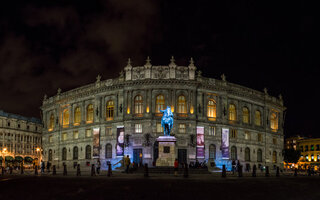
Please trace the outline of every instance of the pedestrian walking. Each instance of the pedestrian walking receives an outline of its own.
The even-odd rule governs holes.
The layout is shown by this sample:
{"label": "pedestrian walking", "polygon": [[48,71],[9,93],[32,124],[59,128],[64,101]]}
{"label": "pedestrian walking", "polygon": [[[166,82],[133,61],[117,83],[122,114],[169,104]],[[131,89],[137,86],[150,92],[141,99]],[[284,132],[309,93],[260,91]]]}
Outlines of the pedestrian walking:
{"label": "pedestrian walking", "polygon": [[41,160],[41,165],[40,163],[41,167],[40,165],[41,169],[41,173],[44,173],[45,165],[44,161]]}
{"label": "pedestrian walking", "polygon": [[127,173],[129,173],[129,167],[131,162],[128,154],[124,161],[125,163],[126,170],[124,171]]}
{"label": "pedestrian walking", "polygon": [[178,176],[178,165],[179,167],[178,159],[175,159],[174,166],[174,176]]}
{"label": "pedestrian walking", "polygon": [[236,164],[235,160],[232,160],[232,172],[234,175],[236,168]]}
{"label": "pedestrian walking", "polygon": [[96,165],[92,164],[91,171],[91,176],[96,176],[95,170],[96,172],[95,166]]}
{"label": "pedestrian walking", "polygon": [[96,170],[98,175],[100,174],[101,163],[99,159],[97,161],[97,166]]}

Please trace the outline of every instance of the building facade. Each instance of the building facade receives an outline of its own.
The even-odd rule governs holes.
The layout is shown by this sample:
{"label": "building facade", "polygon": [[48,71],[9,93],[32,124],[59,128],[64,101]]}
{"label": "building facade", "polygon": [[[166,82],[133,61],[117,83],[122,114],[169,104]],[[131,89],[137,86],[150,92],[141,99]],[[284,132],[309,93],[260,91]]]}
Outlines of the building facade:
{"label": "building facade", "polygon": [[299,160],[297,164],[299,169],[303,169],[304,170],[310,168],[308,167],[312,167],[316,170],[319,170],[320,164],[320,139],[318,138],[307,138],[309,139],[304,139],[298,140],[297,145],[299,150],[301,154],[301,158]]}
{"label": "building facade", "polygon": [[18,115],[5,112],[1,110],[0,111],[0,163],[3,164],[7,161],[17,160],[24,159],[28,157],[32,159],[36,159],[40,160],[41,153],[42,129],[42,123],[40,119],[34,118],[29,118]]}
{"label": "building facade", "polygon": [[[122,155],[129,155],[133,162],[148,163],[152,167],[158,156],[157,137],[163,135],[161,124],[162,114],[160,110],[170,106],[174,115],[174,124],[171,132],[177,138],[176,149],[176,155],[180,162],[188,162],[214,160],[218,166],[224,164],[230,166],[231,160],[239,160],[244,165],[282,166],[283,160],[282,156],[283,144],[283,114],[284,108],[282,97],[276,98],[268,95],[267,90],[261,92],[228,82],[223,74],[219,80],[202,76],[200,71],[196,72],[196,66],[191,58],[189,66],[177,66],[172,57],[168,66],[153,66],[148,58],[143,66],[132,67],[130,60],[119,77],[102,81],[99,75],[96,81],[97,82],[62,93],[60,89],[56,95],[49,98],[45,97],[42,108],[44,128],[43,133],[43,139],[44,159],[60,167],[65,163],[69,166],[77,164],[88,166],[99,158],[102,164],[102,168],[106,167],[106,160],[113,164],[122,159]],[[225,134],[225,140],[222,145],[222,134]]]}

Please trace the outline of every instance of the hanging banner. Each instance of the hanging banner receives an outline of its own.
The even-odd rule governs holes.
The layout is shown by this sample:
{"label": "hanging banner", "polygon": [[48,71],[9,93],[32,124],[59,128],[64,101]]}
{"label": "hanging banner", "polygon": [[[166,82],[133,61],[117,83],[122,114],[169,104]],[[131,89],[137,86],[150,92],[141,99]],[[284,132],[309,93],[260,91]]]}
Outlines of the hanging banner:
{"label": "hanging banner", "polygon": [[197,153],[197,158],[204,158],[205,153],[204,150],[204,127],[198,126],[197,127],[197,149],[196,147]]}
{"label": "hanging banner", "polygon": [[94,128],[93,131],[93,158],[99,158],[100,156],[100,128]]}
{"label": "hanging banner", "polygon": [[222,159],[229,159],[229,129],[227,128],[222,128],[222,138],[221,147],[222,155]]}
{"label": "hanging banner", "polygon": [[124,154],[124,127],[122,126],[120,127],[119,125],[117,128],[117,141],[116,152],[116,156],[123,156]]}

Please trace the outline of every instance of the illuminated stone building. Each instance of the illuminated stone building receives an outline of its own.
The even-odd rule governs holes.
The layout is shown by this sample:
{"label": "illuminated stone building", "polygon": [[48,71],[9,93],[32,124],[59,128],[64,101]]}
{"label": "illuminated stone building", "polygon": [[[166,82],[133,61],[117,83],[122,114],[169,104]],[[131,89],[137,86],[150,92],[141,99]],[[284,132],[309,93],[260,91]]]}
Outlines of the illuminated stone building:
{"label": "illuminated stone building", "polygon": [[[153,66],[148,58],[143,66],[133,67],[129,60],[120,76],[113,79],[103,80],[98,76],[96,82],[62,93],[60,89],[56,95],[49,98],[45,97],[42,108],[44,126],[43,137],[44,159],[49,161],[61,167],[64,162],[70,167],[79,162],[83,167],[95,163],[97,158],[101,159],[102,167],[106,168],[106,161],[117,162],[123,155],[130,155],[134,162],[148,163],[152,167],[158,156],[157,137],[163,135],[163,130],[160,123],[162,114],[158,111],[170,105],[174,115],[174,123],[172,132],[177,139],[176,148],[176,155],[180,162],[194,162],[197,158],[200,162],[209,159],[215,160],[217,166],[224,164],[230,166],[231,160],[240,160],[243,165],[253,165],[282,166],[283,160],[282,153],[284,140],[283,125],[283,113],[285,109],[281,95],[277,98],[269,95],[266,89],[262,92],[228,82],[225,76],[221,76],[222,80],[202,76],[200,71],[196,72],[196,66],[191,58],[189,66],[178,66],[172,57],[168,66]],[[222,146],[222,129],[229,136],[223,148]],[[204,143],[197,144],[197,135],[201,135],[204,131]],[[226,150],[226,157],[222,158],[222,149]]]}
{"label": "illuminated stone building", "polygon": [[303,169],[307,169],[309,167],[313,167],[317,170],[319,169],[320,165],[320,138],[307,138],[309,139],[304,139],[300,140],[297,142],[298,150],[300,150],[301,154],[301,158],[299,159],[298,164],[299,168]]}
{"label": "illuminated stone building", "polygon": [[41,153],[41,145],[42,135],[41,137],[42,129],[42,124],[40,119],[34,118],[29,118],[18,115],[5,112],[0,109],[0,159],[3,163],[5,160],[22,159],[29,157],[33,159],[39,158]]}

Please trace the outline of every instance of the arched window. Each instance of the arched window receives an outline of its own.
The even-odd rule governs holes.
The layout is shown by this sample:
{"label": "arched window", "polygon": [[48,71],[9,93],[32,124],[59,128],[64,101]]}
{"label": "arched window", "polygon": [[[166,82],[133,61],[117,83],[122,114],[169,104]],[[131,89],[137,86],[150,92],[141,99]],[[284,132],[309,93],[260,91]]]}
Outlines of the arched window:
{"label": "arched window", "polygon": [[270,118],[270,123],[271,129],[275,130],[275,132],[278,128],[278,114],[276,112],[272,112]]}
{"label": "arched window", "polygon": [[211,98],[208,102],[207,109],[207,116],[208,118],[212,118],[215,119],[216,117],[216,102],[212,99]]}
{"label": "arched window", "polygon": [[257,151],[257,162],[262,162],[262,151],[263,150],[259,149]]}
{"label": "arched window", "polygon": [[78,158],[78,148],[76,145],[73,149],[73,160],[77,160]]}
{"label": "arched window", "polygon": [[216,146],[213,144],[212,143],[209,147],[209,159],[215,159],[216,157]]}
{"label": "arched window", "polygon": [[52,161],[52,149],[49,149],[48,156],[48,161]]}
{"label": "arched window", "polygon": [[112,146],[109,142],[107,145],[106,143],[106,148],[105,151],[106,149],[105,157],[108,158],[112,158]]}
{"label": "arched window", "polygon": [[137,95],[134,99],[134,113],[139,115],[140,114],[144,113],[143,112],[143,100],[141,95]]}
{"label": "arched window", "polygon": [[255,125],[260,126],[261,126],[261,112],[257,110],[255,112]]}
{"label": "arched window", "polygon": [[86,155],[86,159],[91,159],[91,146],[89,145],[86,146],[86,152],[85,150]]}
{"label": "arched window", "polygon": [[243,107],[243,111],[242,109],[243,113],[242,111],[243,117],[243,123],[244,123],[248,124],[250,121],[249,109],[247,107]]}
{"label": "arched window", "polygon": [[86,122],[89,123],[93,123],[93,116],[94,114],[93,111],[94,113],[93,109],[93,105],[91,104],[90,103],[87,107]]}
{"label": "arched window", "polygon": [[81,112],[80,107],[77,107],[74,112],[74,125],[79,125],[81,121]]}
{"label": "arched window", "polygon": [[185,96],[181,95],[178,97],[178,107],[177,112],[182,114],[186,114],[187,113],[187,109],[186,100]]}
{"label": "arched window", "polygon": [[230,104],[229,107],[229,119],[230,121],[234,121],[237,120],[236,106],[234,104]]}
{"label": "arched window", "polygon": [[109,121],[114,119],[114,101],[111,100],[107,102],[106,111],[106,120]]}
{"label": "arched window", "polygon": [[237,160],[237,148],[234,146],[232,146],[231,149],[231,160]]}
{"label": "arched window", "polygon": [[245,148],[245,161],[250,161],[250,150],[247,146],[247,148]]}
{"label": "arched window", "polygon": [[48,131],[52,131],[54,128],[54,115],[52,114],[50,115],[49,124]]}
{"label": "arched window", "polygon": [[164,110],[165,100],[164,96],[162,95],[158,95],[156,98],[156,113],[160,113],[160,110]]}
{"label": "arched window", "polygon": [[63,161],[67,160],[67,150],[68,149],[64,148],[62,150],[62,159]]}
{"label": "arched window", "polygon": [[64,127],[68,127],[69,125],[69,110],[68,109],[64,109],[63,114],[63,125]]}
{"label": "arched window", "polygon": [[277,152],[275,151],[273,152],[272,161],[273,163],[277,163]]}

